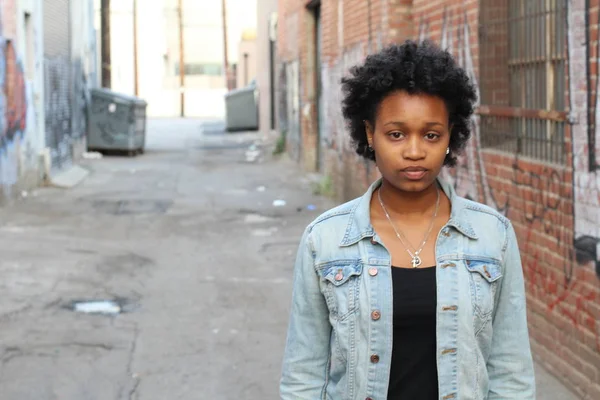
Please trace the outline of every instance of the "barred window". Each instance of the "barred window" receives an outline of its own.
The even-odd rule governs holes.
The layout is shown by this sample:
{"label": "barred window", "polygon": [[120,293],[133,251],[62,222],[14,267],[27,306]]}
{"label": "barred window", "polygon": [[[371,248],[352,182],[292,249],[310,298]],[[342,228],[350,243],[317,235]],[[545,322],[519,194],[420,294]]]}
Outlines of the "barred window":
{"label": "barred window", "polygon": [[566,104],[567,16],[567,0],[480,0],[480,24],[479,29],[481,106],[479,112],[481,116],[481,143],[483,147],[501,150],[553,163],[564,164],[566,160],[565,142]]}

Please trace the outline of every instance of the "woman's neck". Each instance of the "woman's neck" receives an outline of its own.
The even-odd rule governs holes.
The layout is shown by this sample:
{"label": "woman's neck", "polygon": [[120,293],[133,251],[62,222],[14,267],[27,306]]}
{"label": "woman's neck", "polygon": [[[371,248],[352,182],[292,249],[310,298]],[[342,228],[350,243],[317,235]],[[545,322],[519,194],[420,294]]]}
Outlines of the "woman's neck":
{"label": "woman's neck", "polygon": [[406,216],[421,216],[425,214],[430,214],[431,210],[435,208],[439,189],[436,181],[425,190],[418,192],[408,192],[397,189],[384,179],[379,189],[382,201],[390,214]]}

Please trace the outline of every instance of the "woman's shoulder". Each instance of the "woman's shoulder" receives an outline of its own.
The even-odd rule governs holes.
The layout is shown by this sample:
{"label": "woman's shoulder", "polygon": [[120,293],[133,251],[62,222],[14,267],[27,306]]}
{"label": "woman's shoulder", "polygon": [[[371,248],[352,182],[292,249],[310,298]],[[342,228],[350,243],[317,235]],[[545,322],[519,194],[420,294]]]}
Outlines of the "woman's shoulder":
{"label": "woman's shoulder", "polygon": [[473,224],[484,224],[492,221],[497,222],[507,228],[509,227],[511,223],[509,219],[498,210],[488,205],[481,203],[480,202],[457,196],[461,203],[461,207],[464,211],[464,216]]}
{"label": "woman's shoulder", "polygon": [[359,197],[329,209],[321,214],[310,223],[307,229],[311,232],[315,230],[325,229],[337,226],[346,226],[350,217],[356,208],[361,198]]}

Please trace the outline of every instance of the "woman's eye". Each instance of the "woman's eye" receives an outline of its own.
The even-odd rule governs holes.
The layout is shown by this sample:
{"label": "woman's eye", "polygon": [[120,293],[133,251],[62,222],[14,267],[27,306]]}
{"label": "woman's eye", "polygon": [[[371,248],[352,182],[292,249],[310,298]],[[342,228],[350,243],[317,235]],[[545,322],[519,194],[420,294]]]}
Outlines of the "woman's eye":
{"label": "woman's eye", "polygon": [[401,132],[392,132],[389,134],[392,138],[397,139],[399,139],[403,137],[403,133]]}
{"label": "woman's eye", "polygon": [[426,134],[426,138],[429,140],[434,140],[438,138],[439,138],[440,135],[436,133],[432,132]]}

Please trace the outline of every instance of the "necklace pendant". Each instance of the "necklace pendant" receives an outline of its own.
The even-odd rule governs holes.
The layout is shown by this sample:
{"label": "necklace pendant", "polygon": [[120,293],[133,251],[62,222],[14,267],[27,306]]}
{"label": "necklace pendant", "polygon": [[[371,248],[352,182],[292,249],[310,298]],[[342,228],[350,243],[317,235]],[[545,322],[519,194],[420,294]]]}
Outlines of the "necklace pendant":
{"label": "necklace pendant", "polygon": [[422,262],[419,256],[417,255],[415,255],[412,259],[412,267],[415,268],[416,268],[420,266]]}

